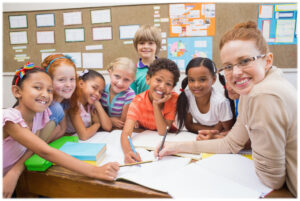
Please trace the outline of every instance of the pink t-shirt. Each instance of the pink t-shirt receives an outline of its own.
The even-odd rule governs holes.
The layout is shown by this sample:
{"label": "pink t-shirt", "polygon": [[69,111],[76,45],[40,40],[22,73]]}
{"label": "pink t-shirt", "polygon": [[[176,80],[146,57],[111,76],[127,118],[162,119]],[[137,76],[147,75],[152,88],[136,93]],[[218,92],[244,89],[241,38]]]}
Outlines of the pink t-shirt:
{"label": "pink t-shirt", "polygon": [[[23,155],[26,152],[27,148],[22,145],[18,142],[14,140],[10,135],[3,140],[3,175],[5,175],[10,169]],[[3,109],[3,127],[6,123],[6,122],[10,121],[21,126],[25,128],[28,128],[28,126],[24,120],[19,110],[18,110],[14,108],[9,108],[7,109]],[[48,107],[44,112],[38,113],[34,116],[32,130],[33,133],[36,134],[36,132],[44,127],[47,122],[49,122],[49,116],[51,115],[51,111]]]}
{"label": "pink t-shirt", "polygon": [[[90,127],[91,123],[91,112],[93,108],[91,105],[88,105],[87,108],[87,112],[84,107],[80,102],[79,108],[80,110],[80,115],[83,122],[86,128]],[[67,117],[67,126],[66,133],[76,133],[76,130],[73,125],[69,117],[69,114]]]}

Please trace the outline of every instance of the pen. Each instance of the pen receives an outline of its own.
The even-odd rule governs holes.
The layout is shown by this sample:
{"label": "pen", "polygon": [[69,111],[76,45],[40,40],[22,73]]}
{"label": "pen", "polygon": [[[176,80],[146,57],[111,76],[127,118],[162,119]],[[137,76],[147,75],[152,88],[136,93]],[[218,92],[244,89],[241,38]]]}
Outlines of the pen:
{"label": "pen", "polygon": [[158,152],[158,155],[159,157],[159,153],[162,149],[165,142],[166,137],[169,129],[168,125],[166,128],[166,129],[162,142]]}
{"label": "pen", "polygon": [[153,160],[148,160],[150,161],[145,161],[133,163],[123,164],[124,165],[119,165],[119,167],[123,167],[128,166],[137,165],[147,163],[153,162]]}
{"label": "pen", "polygon": [[135,155],[136,154],[137,156],[137,153],[133,145],[130,137],[128,135],[128,140],[130,144],[131,148]]}

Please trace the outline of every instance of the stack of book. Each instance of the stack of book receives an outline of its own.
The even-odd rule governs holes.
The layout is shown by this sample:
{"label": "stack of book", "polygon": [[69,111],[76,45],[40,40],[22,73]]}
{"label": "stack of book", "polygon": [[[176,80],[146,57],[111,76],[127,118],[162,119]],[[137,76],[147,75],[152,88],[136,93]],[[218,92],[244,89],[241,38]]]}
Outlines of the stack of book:
{"label": "stack of book", "polygon": [[104,143],[82,143],[66,142],[59,150],[64,152],[78,159],[89,163],[97,166],[100,164],[104,157],[106,152],[106,144]]}

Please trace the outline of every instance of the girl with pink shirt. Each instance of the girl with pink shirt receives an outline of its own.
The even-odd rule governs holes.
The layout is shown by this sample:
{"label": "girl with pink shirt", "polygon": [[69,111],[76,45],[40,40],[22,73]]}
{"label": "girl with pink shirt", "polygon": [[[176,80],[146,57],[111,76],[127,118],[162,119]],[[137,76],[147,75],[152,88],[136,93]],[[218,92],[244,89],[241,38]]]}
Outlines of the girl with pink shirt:
{"label": "girl with pink shirt", "polygon": [[67,133],[77,133],[80,140],[86,140],[95,135],[97,131],[101,128],[106,131],[110,131],[112,128],[112,122],[99,101],[104,90],[105,86],[105,81],[103,76],[99,73],[97,71],[85,69],[79,76],[79,80],[75,92],[79,94],[76,104],[77,108],[70,104],[70,109],[68,110],[67,123]]}
{"label": "girl with pink shirt", "polygon": [[3,197],[11,197],[18,180],[24,168],[24,161],[32,154],[31,151],[48,160],[66,168],[90,177],[112,181],[117,175],[118,168],[118,163],[109,163],[101,167],[97,167],[81,161],[70,156],[58,150],[51,147],[39,137],[40,131],[49,121],[49,117],[51,113],[50,109],[48,108],[53,98],[53,93],[52,80],[48,73],[38,67],[34,67],[32,63],[19,69],[14,77],[12,85],[12,94],[16,97],[17,101],[13,108],[4,109],[3,112],[3,191]]}

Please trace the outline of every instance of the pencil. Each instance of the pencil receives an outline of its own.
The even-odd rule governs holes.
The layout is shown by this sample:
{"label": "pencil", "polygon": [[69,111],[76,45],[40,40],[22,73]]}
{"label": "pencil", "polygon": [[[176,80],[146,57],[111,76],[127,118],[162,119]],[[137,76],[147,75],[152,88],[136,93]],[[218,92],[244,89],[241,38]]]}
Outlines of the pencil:
{"label": "pencil", "polygon": [[153,160],[150,160],[146,161],[132,163],[124,164],[123,165],[119,165],[119,167],[131,166],[136,165],[147,163],[153,162]]}
{"label": "pencil", "polygon": [[169,128],[167,125],[166,129],[162,142],[160,147],[158,151],[158,155],[159,157],[159,153],[162,149],[164,145],[165,141]]}

